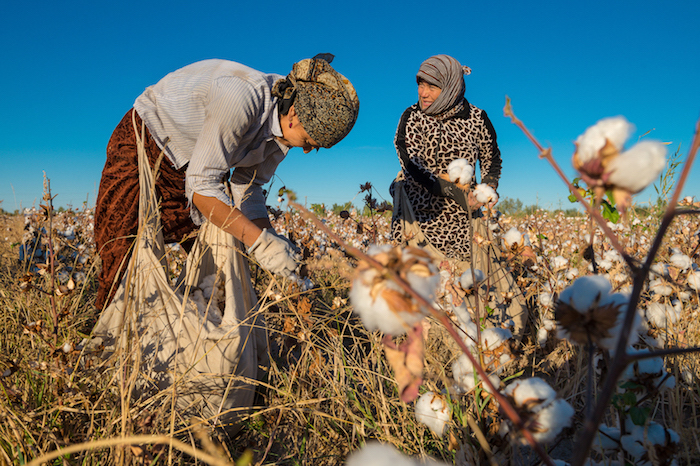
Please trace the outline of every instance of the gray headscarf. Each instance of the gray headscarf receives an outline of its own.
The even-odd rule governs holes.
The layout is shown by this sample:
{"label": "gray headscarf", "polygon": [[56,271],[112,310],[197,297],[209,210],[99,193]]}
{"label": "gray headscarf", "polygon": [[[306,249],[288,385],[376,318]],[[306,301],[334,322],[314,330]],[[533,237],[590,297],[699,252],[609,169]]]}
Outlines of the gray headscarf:
{"label": "gray headscarf", "polygon": [[426,60],[422,63],[416,77],[418,81],[423,80],[440,88],[441,92],[439,96],[424,112],[429,115],[438,115],[452,108],[463,100],[465,92],[465,86],[463,76],[471,74],[471,69],[460,64],[457,60],[450,56],[442,54],[433,56]]}

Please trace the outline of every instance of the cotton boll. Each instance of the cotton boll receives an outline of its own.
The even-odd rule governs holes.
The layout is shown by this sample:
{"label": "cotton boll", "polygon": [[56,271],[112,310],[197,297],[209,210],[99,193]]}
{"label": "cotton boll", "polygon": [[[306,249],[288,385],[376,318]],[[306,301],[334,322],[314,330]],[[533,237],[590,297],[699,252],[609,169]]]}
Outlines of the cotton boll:
{"label": "cotton boll", "polygon": [[[630,382],[640,388],[634,391],[637,400],[642,399],[648,391],[652,393],[660,392],[675,387],[675,378],[668,373],[665,368],[663,359],[660,357],[655,357],[636,360],[627,366],[621,375],[620,380]],[[630,349],[627,351],[631,354],[649,353],[647,349],[640,350]],[[624,390],[619,387],[618,391]]]}
{"label": "cotton boll", "polygon": [[512,397],[517,406],[528,406],[534,402],[538,402],[530,408],[534,412],[538,411],[557,397],[556,393],[552,387],[539,377],[533,377],[514,381],[505,388],[504,393]]}
{"label": "cotton boll", "polygon": [[605,171],[611,174],[608,179],[609,183],[617,187],[622,188],[632,193],[637,193],[644,189],[657,178],[666,165],[666,146],[657,141],[641,141],[628,150],[624,152],[610,162]]}
{"label": "cotton boll", "polygon": [[[452,363],[452,369],[453,377],[459,388],[466,393],[474,389],[481,380],[480,376],[476,373],[472,364],[467,355],[463,354]],[[500,382],[499,377],[495,374],[490,374],[488,378],[492,385],[498,389]],[[482,386],[486,391],[490,391],[486,384],[482,384]]]}
{"label": "cotton boll", "polygon": [[537,336],[538,343],[540,347],[544,347],[547,341],[549,332],[548,332],[546,328],[542,327],[538,329]]}
{"label": "cotton boll", "polygon": [[610,261],[611,262],[619,262],[623,259],[622,258],[619,253],[616,250],[612,249],[614,250],[609,250],[604,252],[603,254],[603,258]]}
{"label": "cotton boll", "polygon": [[606,271],[611,269],[613,265],[613,264],[610,260],[606,259],[602,259],[604,260],[600,260],[598,263],[599,268]]}
{"label": "cotton boll", "polygon": [[544,328],[549,332],[553,331],[556,327],[556,323],[555,321],[550,319],[544,318],[543,321],[543,328]]}
{"label": "cotton boll", "polygon": [[565,274],[565,278],[568,280],[573,280],[577,277],[579,273],[578,268],[573,267],[566,270]]}
{"label": "cotton boll", "polygon": [[662,296],[669,296],[673,293],[673,289],[664,279],[658,278],[660,279],[651,280],[649,284],[649,290],[653,293]]}
{"label": "cotton boll", "polygon": [[590,127],[581,135],[576,140],[577,152],[579,159],[584,163],[599,157],[599,152],[605,145],[608,140],[616,149],[621,150],[625,142],[633,131],[633,127],[623,116],[602,119],[594,125]]}
{"label": "cotton boll", "polygon": [[461,172],[459,176],[459,184],[462,185],[469,185],[471,182],[473,176],[474,170],[473,166],[469,165],[466,165],[461,171]]}
{"label": "cotton boll", "polygon": [[696,291],[700,291],[700,272],[694,272],[696,271],[688,273],[687,278],[687,282],[689,287]]}
{"label": "cotton boll", "polygon": [[477,201],[482,204],[487,204],[496,203],[498,200],[498,196],[493,188],[486,184],[481,183],[477,185],[474,190],[474,195]]}
{"label": "cotton boll", "polygon": [[670,263],[676,267],[682,270],[686,270],[692,267],[692,261],[688,255],[681,253],[676,253],[670,256]]}
{"label": "cotton boll", "polygon": [[621,433],[619,428],[610,427],[604,424],[599,426],[599,432],[596,436],[593,443],[592,448],[600,453],[604,455],[610,455],[619,452],[620,448],[620,437]]}
{"label": "cotton boll", "polygon": [[471,173],[469,176],[469,180],[462,184],[461,178],[464,174],[464,170],[468,167],[473,175],[473,168],[469,165],[467,160],[463,158],[459,158],[454,160],[448,165],[447,169],[449,178],[451,182],[457,182],[464,185],[468,184],[471,178]]}
{"label": "cotton boll", "polygon": [[458,181],[462,171],[461,167],[453,167],[452,169],[448,168],[448,176],[450,181],[454,183]]}
{"label": "cotton boll", "polygon": [[632,425],[628,430],[628,434],[621,437],[620,441],[624,450],[636,460],[647,460],[639,464],[651,464],[648,451],[653,450],[655,453],[655,460],[654,464],[677,464],[673,457],[678,449],[680,441],[680,438],[676,432],[652,421],[647,427]]}
{"label": "cotton boll", "polygon": [[464,331],[465,335],[465,341],[474,341],[476,338],[477,329],[476,325],[472,320],[466,306],[466,302],[463,301],[459,306],[452,305],[452,309],[454,314],[457,318],[459,322],[459,327]]}
{"label": "cotton boll", "polygon": [[[422,319],[426,311],[420,308],[413,298],[381,272],[362,260],[356,269],[349,297],[354,307],[354,312],[358,314],[368,331],[377,330],[396,336],[403,334]],[[435,300],[440,280],[439,272],[430,255],[422,249],[411,247],[401,248],[385,245],[371,247],[368,254],[385,267],[392,268],[398,275],[403,276],[414,291],[430,303]]]}
{"label": "cotton boll", "polygon": [[635,459],[640,459],[646,454],[647,450],[644,444],[644,429],[640,426],[634,426],[628,430],[628,433],[620,438],[622,448]]}
{"label": "cotton boll", "polygon": [[562,256],[560,255],[559,255],[552,258],[551,263],[551,267],[555,270],[563,269],[564,268],[568,265],[568,260]]}
{"label": "cotton boll", "polygon": [[452,371],[454,380],[464,392],[468,392],[474,389],[478,380],[478,375],[475,374],[473,365],[467,355],[463,354],[452,363]]}
{"label": "cotton boll", "polygon": [[477,269],[473,269],[469,268],[460,276],[459,282],[461,287],[466,291],[467,291],[474,287],[475,281],[477,284],[485,279],[485,274],[481,270]]}
{"label": "cotton boll", "polygon": [[468,161],[464,158],[457,158],[450,162],[447,169],[450,170],[457,168],[460,170],[469,165]]}
{"label": "cotton boll", "polygon": [[663,276],[668,276],[669,272],[668,265],[660,262],[653,264],[650,269],[653,272],[658,275]]}
{"label": "cotton boll", "polygon": [[[378,296],[372,296],[372,287],[362,282],[370,283],[379,275],[373,269],[365,272],[354,282],[349,294],[349,298],[353,305],[356,313],[360,315],[363,324],[369,331],[378,330],[391,335],[402,335],[411,327],[423,319],[423,314],[419,312],[394,312],[386,300]],[[384,286],[390,290],[399,291],[390,283]]]}
{"label": "cotton boll", "polygon": [[392,446],[388,444],[382,444],[378,442],[368,442],[362,449],[352,452],[347,459],[346,466],[417,466],[421,463],[401,453]]}
{"label": "cotton boll", "polygon": [[510,398],[526,424],[534,425],[538,427],[531,433],[538,442],[550,442],[560,433],[562,429],[570,425],[574,410],[569,403],[564,400],[557,398],[556,392],[543,380],[537,377],[533,377],[522,380],[517,380],[506,387],[504,391],[505,395]]}
{"label": "cotton boll", "polygon": [[442,437],[447,425],[451,419],[451,411],[444,397],[436,394],[430,390],[419,397],[415,404],[415,416],[417,421],[425,425],[438,437]]}
{"label": "cotton boll", "polygon": [[563,290],[559,297],[560,301],[565,303],[582,313],[587,311],[596,306],[601,299],[610,293],[612,286],[607,278],[597,275],[591,275],[578,278],[567,288]]}
{"label": "cotton boll", "polygon": [[537,432],[533,433],[533,437],[539,442],[547,443],[553,441],[560,432],[565,428],[571,425],[572,418],[575,413],[574,409],[569,403],[562,399],[556,399],[538,413],[537,420],[539,426]]}
{"label": "cotton boll", "polygon": [[511,331],[505,328],[494,327],[485,329],[481,332],[481,339],[483,350],[492,351],[503,344],[509,339],[513,337]]}
{"label": "cotton boll", "polygon": [[546,308],[552,305],[554,301],[553,294],[548,292],[543,292],[538,295],[538,301],[541,306]]}
{"label": "cotton boll", "polygon": [[510,248],[514,245],[519,245],[522,239],[522,235],[520,231],[516,228],[512,227],[504,234],[503,239],[507,247]]}
{"label": "cotton boll", "polygon": [[647,307],[645,314],[647,321],[653,325],[658,328],[666,328],[669,323],[669,319],[668,318],[671,313],[669,308],[667,304],[658,302],[651,302]]}

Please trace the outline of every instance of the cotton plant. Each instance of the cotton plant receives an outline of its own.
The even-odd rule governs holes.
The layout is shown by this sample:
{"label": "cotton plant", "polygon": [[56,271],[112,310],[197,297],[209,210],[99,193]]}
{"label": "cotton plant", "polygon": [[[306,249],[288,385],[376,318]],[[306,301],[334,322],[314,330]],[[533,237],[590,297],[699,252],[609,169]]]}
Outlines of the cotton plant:
{"label": "cotton plant", "polygon": [[[536,441],[546,443],[553,441],[565,428],[571,425],[574,409],[567,401],[558,397],[556,391],[542,379],[537,377],[517,380],[507,385],[503,392],[509,402],[510,401],[522,419],[524,429],[529,430]],[[507,434],[513,429],[508,421],[501,424],[502,434]]]}
{"label": "cotton plant", "polygon": [[417,422],[425,425],[438,437],[442,437],[451,419],[452,414],[451,409],[444,396],[430,391],[426,391],[416,400],[414,408],[415,415]]}
{"label": "cotton plant", "polygon": [[349,296],[355,312],[359,315],[365,327],[370,331],[379,330],[387,334],[395,336],[403,335],[409,329],[422,320],[427,312],[404,290],[392,279],[386,270],[391,270],[404,280],[415,292],[429,303],[435,302],[440,282],[440,273],[432,257],[423,249],[412,247],[401,248],[388,245],[372,246],[368,251],[368,255],[380,264],[384,269],[377,269],[364,260],[357,265]]}
{"label": "cotton plant", "polygon": [[622,116],[602,119],[577,138],[575,143],[576,149],[573,158],[573,165],[590,188],[595,189],[598,200],[606,190],[612,190],[614,198],[619,208],[623,211],[631,205],[631,196],[643,190],[658,177],[666,165],[666,146],[659,141],[642,140],[625,151],[624,145],[633,131],[633,126]]}

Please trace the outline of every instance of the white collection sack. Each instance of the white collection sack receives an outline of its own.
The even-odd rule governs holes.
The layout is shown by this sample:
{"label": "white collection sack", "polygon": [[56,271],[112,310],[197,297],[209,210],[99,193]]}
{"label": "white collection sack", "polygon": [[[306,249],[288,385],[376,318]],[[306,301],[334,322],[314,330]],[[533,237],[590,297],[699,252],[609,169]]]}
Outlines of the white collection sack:
{"label": "white collection sack", "polygon": [[[124,277],[112,301],[100,316],[86,349],[99,352],[102,359],[110,359],[135,398],[166,394],[177,420],[188,423],[193,415],[232,432],[238,431],[238,422],[252,406],[259,366],[266,364],[267,344],[264,321],[258,310],[257,299],[252,287],[247,260],[241,253],[243,244],[211,223],[201,226],[195,246],[188,255],[185,267],[175,287],[168,278],[165,251],[156,196],[154,190],[154,175],[151,170],[142,143],[139,148],[140,193],[139,232]],[[199,287],[210,286],[214,277],[224,286],[225,306],[222,316],[216,297],[205,301]]]}

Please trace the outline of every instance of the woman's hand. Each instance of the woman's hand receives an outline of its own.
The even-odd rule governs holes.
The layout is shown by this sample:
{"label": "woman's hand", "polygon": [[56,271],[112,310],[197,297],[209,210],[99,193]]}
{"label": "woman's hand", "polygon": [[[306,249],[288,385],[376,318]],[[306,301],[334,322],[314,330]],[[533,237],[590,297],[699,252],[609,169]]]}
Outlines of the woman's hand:
{"label": "woman's hand", "polygon": [[299,266],[299,262],[301,258],[294,244],[286,238],[279,236],[272,230],[265,228],[253,245],[249,248],[248,253],[253,254],[255,258],[261,266],[270,272],[288,278],[295,274]]}
{"label": "woman's hand", "polygon": [[471,189],[467,195],[467,201],[472,211],[475,211],[482,207],[485,204],[478,202],[472,190]]}

